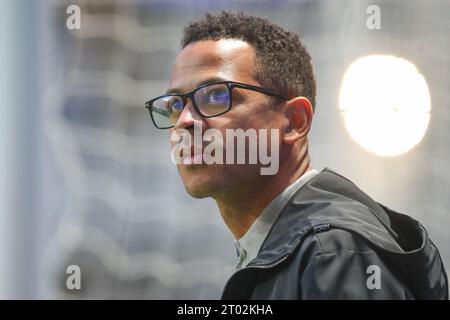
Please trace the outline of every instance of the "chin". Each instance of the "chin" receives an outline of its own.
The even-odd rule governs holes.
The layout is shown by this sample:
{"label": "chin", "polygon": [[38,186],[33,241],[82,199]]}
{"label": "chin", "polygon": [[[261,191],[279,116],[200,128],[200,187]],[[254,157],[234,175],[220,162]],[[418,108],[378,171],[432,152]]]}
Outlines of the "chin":
{"label": "chin", "polygon": [[[216,195],[220,194],[229,189],[236,184],[237,178],[233,179],[237,173],[232,171],[227,171],[222,167],[210,166],[208,167],[200,167],[194,168],[178,167],[178,170],[187,193],[194,198],[202,198],[213,197]],[[246,175],[238,172],[238,176],[241,180]]]}
{"label": "chin", "polygon": [[184,184],[185,189],[189,195],[193,197],[194,198],[199,198],[197,199],[203,198],[212,197],[214,193],[214,187],[211,182],[212,181],[206,181],[198,177],[193,176],[191,177],[182,179]]}
{"label": "chin", "polygon": [[210,187],[210,182],[208,178],[209,177],[205,177],[199,173],[194,173],[180,172],[181,176],[185,189],[189,195],[195,198],[204,198],[212,196],[212,191]]}
{"label": "chin", "polygon": [[208,191],[203,188],[194,188],[185,186],[185,188],[187,192],[191,197],[199,199],[210,197],[212,196],[211,192]]}

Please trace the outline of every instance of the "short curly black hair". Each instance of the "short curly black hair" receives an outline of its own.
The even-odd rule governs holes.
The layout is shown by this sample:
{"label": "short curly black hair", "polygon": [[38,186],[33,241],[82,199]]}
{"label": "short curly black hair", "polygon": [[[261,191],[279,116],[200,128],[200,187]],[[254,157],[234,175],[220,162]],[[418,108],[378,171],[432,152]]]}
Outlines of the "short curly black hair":
{"label": "short curly black hair", "polygon": [[236,13],[224,11],[216,15],[208,14],[201,20],[192,23],[185,27],[181,43],[182,48],[194,42],[204,40],[237,39],[245,41],[255,48],[257,59],[255,69],[255,78],[264,86],[276,89],[289,97],[304,96],[311,101],[313,108],[315,107],[316,84],[310,56],[297,34],[286,30],[265,18],[246,15],[241,12]]}

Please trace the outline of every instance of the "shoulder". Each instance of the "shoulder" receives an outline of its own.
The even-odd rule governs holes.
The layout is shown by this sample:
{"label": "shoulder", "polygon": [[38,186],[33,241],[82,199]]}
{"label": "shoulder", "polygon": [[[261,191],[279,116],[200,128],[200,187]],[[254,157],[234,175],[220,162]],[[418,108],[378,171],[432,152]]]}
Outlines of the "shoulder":
{"label": "shoulder", "polygon": [[407,299],[413,297],[404,280],[395,271],[364,238],[355,233],[340,229],[331,229],[324,232],[314,233],[303,242],[295,258],[299,274],[299,283],[301,295],[304,299]]}
{"label": "shoulder", "polygon": [[312,231],[312,234],[304,239],[298,250],[296,256],[302,260],[302,265],[305,266],[319,256],[328,255],[341,255],[346,253],[359,254],[375,254],[374,248],[370,245],[368,241],[358,234],[356,233],[341,229],[335,228],[329,228],[331,229],[321,232]]}
{"label": "shoulder", "polygon": [[337,228],[332,228],[324,232],[314,232],[311,238],[310,245],[316,246],[319,254],[330,254],[339,252],[344,251],[351,251],[357,253],[363,253],[372,252],[373,250],[370,246],[367,240],[360,235],[354,232]]}

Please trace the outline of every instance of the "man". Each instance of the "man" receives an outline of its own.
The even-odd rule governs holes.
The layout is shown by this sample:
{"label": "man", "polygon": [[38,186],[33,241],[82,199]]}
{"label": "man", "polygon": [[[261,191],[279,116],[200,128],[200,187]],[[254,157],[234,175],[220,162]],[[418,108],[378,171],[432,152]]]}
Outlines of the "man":
{"label": "man", "polygon": [[[196,151],[205,147],[204,141],[181,150],[177,167],[187,192],[195,198],[212,197],[216,202],[224,221],[233,234],[238,254],[237,272],[228,280],[223,293],[223,299],[446,299],[448,295],[447,277],[437,249],[428,237],[424,228],[417,221],[391,210],[371,199],[347,179],[327,168],[319,173],[310,164],[307,135],[311,126],[315,102],[315,81],[310,57],[298,36],[262,18],[224,12],[217,15],[209,15],[185,28],[181,51],[174,62],[170,79],[170,88],[164,95],[146,102],[154,123],[160,129],[169,128],[173,147],[177,146],[184,132],[193,137],[198,130],[216,129],[216,137],[225,136],[227,129],[255,130],[276,129],[279,134],[270,141],[269,149],[279,157],[279,168],[275,174],[261,174],[262,163],[248,163],[253,151],[246,148],[244,164],[218,161],[211,163],[204,163],[205,154]],[[211,156],[224,152],[229,156],[230,149],[215,149]]]}

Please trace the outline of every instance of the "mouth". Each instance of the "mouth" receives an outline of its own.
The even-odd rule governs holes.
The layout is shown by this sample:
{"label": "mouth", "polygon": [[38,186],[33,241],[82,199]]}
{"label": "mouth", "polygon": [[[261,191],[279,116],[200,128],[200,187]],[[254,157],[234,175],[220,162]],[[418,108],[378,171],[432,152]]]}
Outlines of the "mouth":
{"label": "mouth", "polygon": [[190,153],[185,155],[184,154],[184,148],[181,152],[182,162],[183,165],[193,166],[191,165],[199,165],[204,164],[203,159],[203,145],[198,145],[200,146],[193,145],[190,149]]}
{"label": "mouth", "polygon": [[183,157],[182,160],[183,165],[196,165],[203,164],[203,155],[201,154],[194,154],[194,155]]}

